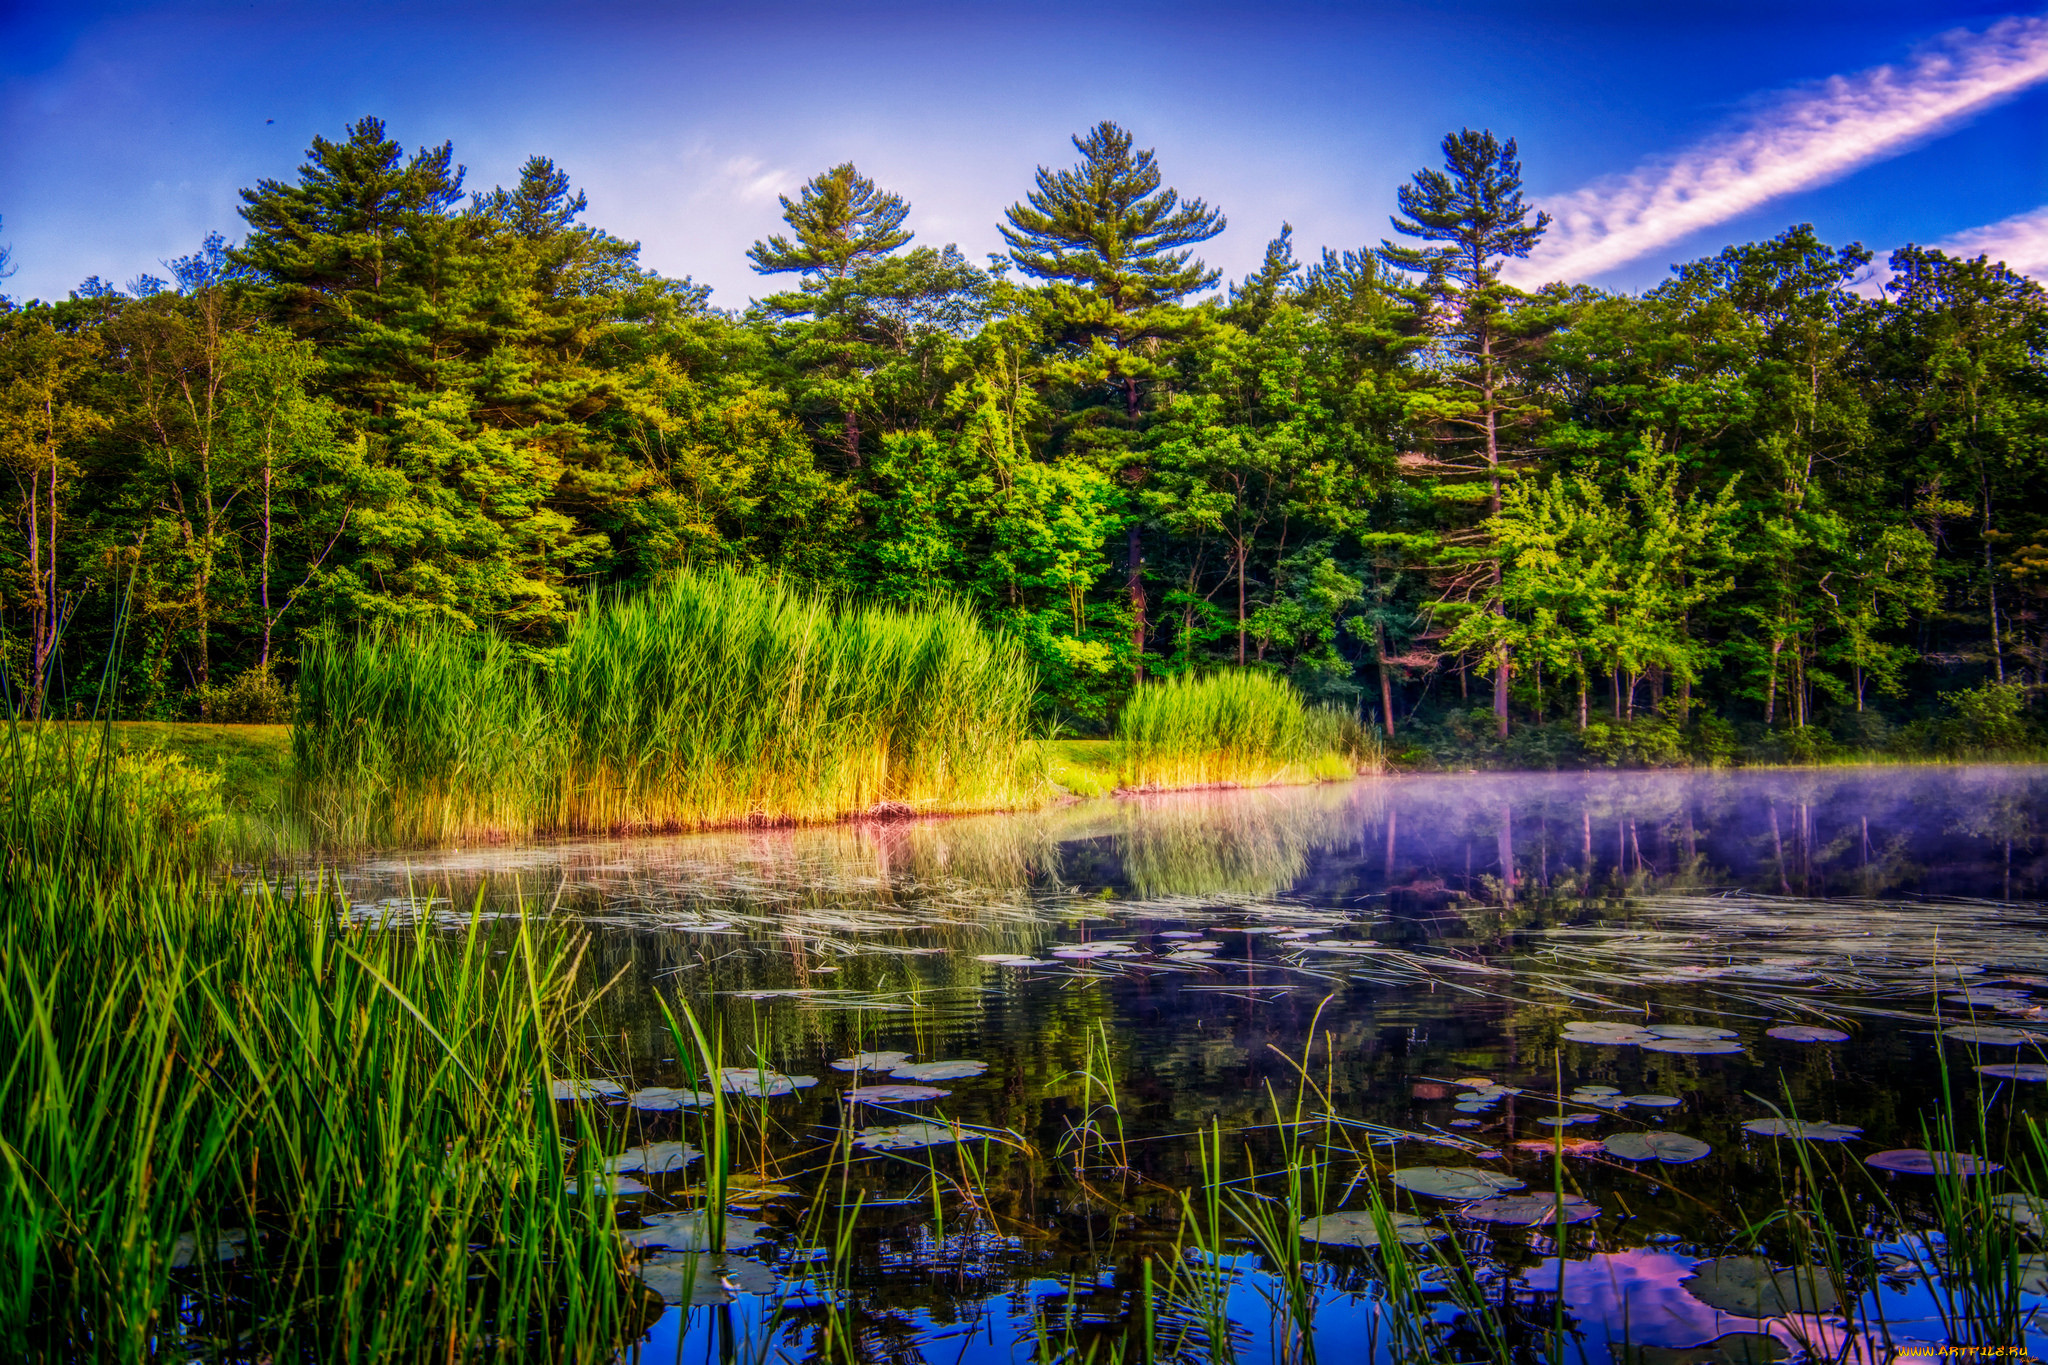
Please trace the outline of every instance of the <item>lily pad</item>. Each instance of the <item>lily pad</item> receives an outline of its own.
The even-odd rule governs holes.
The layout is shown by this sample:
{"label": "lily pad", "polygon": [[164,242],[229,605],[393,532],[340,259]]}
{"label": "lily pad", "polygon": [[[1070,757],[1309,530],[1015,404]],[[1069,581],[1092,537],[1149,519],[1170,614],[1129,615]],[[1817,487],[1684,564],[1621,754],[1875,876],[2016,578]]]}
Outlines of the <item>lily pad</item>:
{"label": "lily pad", "polygon": [[1827,1277],[1812,1268],[1775,1269],[1762,1257],[1740,1256],[1706,1261],[1694,1266],[1692,1274],[1679,1286],[1706,1305],[1741,1317],[1768,1318],[1794,1314],[1824,1314],[1839,1311],[1842,1302]]}
{"label": "lily pad", "polygon": [[862,1128],[852,1141],[854,1146],[873,1151],[889,1151],[910,1150],[949,1144],[966,1137],[980,1136],[949,1125],[924,1123]]}
{"label": "lily pad", "polygon": [[1567,1156],[1590,1156],[1599,1154],[1606,1149],[1601,1139],[1560,1137],[1521,1140],[1514,1143],[1513,1147],[1517,1150],[1546,1154],[1560,1153]]}
{"label": "lily pad", "polygon": [[1596,1046],[1620,1046],[1640,1044],[1654,1039],[1658,1036],[1639,1026],[1619,1023],[1595,1022],[1566,1024],[1563,1035],[1563,1041]]}
{"label": "lily pad", "polygon": [[1724,1039],[1658,1036],[1641,1044],[1645,1051],[1692,1055],[1720,1055],[1740,1053],[1745,1050],[1741,1042]]}
{"label": "lily pad", "polygon": [[1631,1106],[1651,1108],[1668,1108],[1680,1106],[1684,1101],[1679,1097],[1655,1094],[1627,1096],[1626,1103]]}
{"label": "lily pad", "polygon": [[2023,1192],[2009,1192],[1992,1197],[1989,1202],[1991,1213],[2012,1223],[2022,1230],[2039,1236],[2048,1226],[2048,1198]]}
{"label": "lily pad", "polygon": [[858,1053],[851,1057],[838,1059],[829,1063],[830,1068],[841,1071],[888,1071],[907,1062],[912,1054],[892,1051]]}
{"label": "lily pad", "polygon": [[[1381,1245],[1381,1230],[1370,1211],[1360,1210],[1331,1213],[1303,1221],[1298,1232],[1302,1239],[1327,1245],[1369,1248]],[[1449,1235],[1443,1229],[1428,1227],[1426,1218],[1406,1212],[1386,1210],[1383,1215],[1395,1240],[1406,1245],[1420,1245]]]}
{"label": "lily pad", "polygon": [[1603,1139],[1606,1150],[1620,1159],[1636,1162],[1653,1160],[1666,1164],[1684,1164],[1704,1158],[1713,1151],[1709,1144],[1686,1135],[1667,1132],[1653,1131],[1615,1134]]}
{"label": "lily pad", "polygon": [[1547,1226],[1557,1222],[1576,1223],[1599,1217],[1599,1208],[1578,1195],[1557,1196],[1551,1193],[1532,1193],[1485,1199],[1463,1205],[1455,1211],[1458,1217],[1474,1221],[1515,1226]]}
{"label": "lily pad", "polygon": [[601,1169],[613,1173],[636,1172],[659,1174],[681,1170],[702,1155],[698,1149],[680,1141],[661,1141],[630,1148],[619,1154],[602,1160]]}
{"label": "lily pad", "polygon": [[717,1097],[710,1092],[656,1086],[632,1092],[627,1097],[629,1104],[635,1109],[651,1112],[668,1112],[690,1107],[711,1106]]}
{"label": "lily pad", "polygon": [[2017,1046],[2032,1042],[2044,1041],[2044,1035],[2015,1029],[1978,1025],[1958,1025],[1942,1030],[1942,1036],[1951,1040],[1983,1046]]}
{"label": "lily pad", "polygon": [[[224,1262],[237,1258],[246,1248],[248,1238],[245,1230],[237,1229],[224,1232],[210,1242],[211,1259]],[[190,1268],[200,1259],[200,1241],[194,1233],[184,1233],[175,1238],[170,1253],[169,1266],[174,1269]]]}
{"label": "lily pad", "polygon": [[[662,1249],[700,1252],[713,1250],[706,1212],[700,1211],[644,1215],[641,1227],[621,1230],[621,1238],[629,1246],[642,1249]],[[732,1251],[754,1246],[764,1241],[769,1228],[767,1223],[728,1214],[723,1218],[721,1249]]]}
{"label": "lily pad", "polygon": [[952,1060],[897,1066],[888,1073],[895,1079],[914,1081],[939,1081],[969,1079],[983,1075],[988,1069],[988,1063],[972,1060]]}
{"label": "lily pad", "polygon": [[1701,1345],[1680,1347],[1638,1346],[1619,1357],[1629,1365],[1776,1365],[1790,1358],[1789,1348],[1767,1333],[1738,1332],[1728,1334]]}
{"label": "lily pad", "polygon": [[1893,1149],[1872,1154],[1864,1158],[1866,1164],[1878,1169],[1901,1174],[1950,1174],[1963,1177],[1995,1173],[2004,1169],[2000,1163],[1987,1161],[1967,1153],[1937,1152],[1920,1149]]}
{"label": "lily pad", "polygon": [[1772,1117],[1747,1121],[1742,1126],[1744,1130],[1755,1135],[1813,1141],[1846,1141],[1861,1135],[1861,1127],[1831,1123]]}
{"label": "lily pad", "polygon": [[1577,1087],[1571,1092],[1574,1097],[1585,1097],[1592,1098],[1617,1096],[1622,1093],[1618,1088],[1604,1085],[1583,1085]]}
{"label": "lily pad", "polygon": [[583,1078],[554,1079],[550,1083],[550,1094],[555,1101],[585,1100],[622,1095],[626,1093],[624,1086],[613,1080]]}
{"label": "lily pad", "polygon": [[1776,1026],[1765,1031],[1767,1036],[1786,1041],[1806,1043],[1846,1041],[1850,1036],[1847,1032],[1821,1026],[1796,1024]]}
{"label": "lily pad", "polygon": [[774,1292],[779,1282],[773,1270],[758,1262],[736,1257],[716,1257],[694,1253],[666,1253],[643,1262],[636,1270],[642,1282],[668,1305],[678,1307],[715,1307],[731,1304],[741,1294],[766,1295]]}
{"label": "lily pad", "polygon": [[878,1084],[851,1088],[843,1093],[842,1098],[848,1101],[879,1102],[916,1102],[948,1097],[952,1092],[930,1086],[913,1084]]}
{"label": "lily pad", "polygon": [[1975,1069],[1981,1074],[1999,1079],[2033,1082],[2048,1081],[2048,1064],[2030,1063],[1980,1065]]}
{"label": "lily pad", "polygon": [[1734,1039],[1739,1036],[1736,1032],[1716,1027],[1692,1025],[1672,1025],[1661,1024],[1648,1026],[1647,1031],[1666,1039],[1706,1041]]}
{"label": "lily pad", "polygon": [[1454,1104],[1454,1111],[1469,1114],[1489,1114],[1495,1112],[1495,1104],[1470,1101]]}
{"label": "lily pad", "polygon": [[[631,1198],[651,1193],[651,1188],[628,1174],[600,1173],[593,1177],[592,1189],[601,1194],[610,1194],[616,1198]],[[571,1193],[580,1192],[577,1181],[566,1182],[565,1189]]]}
{"label": "lily pad", "polygon": [[1523,1189],[1526,1182],[1509,1175],[1484,1168],[1465,1167],[1422,1166],[1395,1170],[1390,1178],[1397,1187],[1425,1196],[1449,1200],[1483,1199],[1506,1191]]}
{"label": "lily pad", "polygon": [[2039,1296],[2048,1294],[2048,1256],[2036,1253],[2015,1258],[2014,1273],[2014,1285],[2020,1293]]}
{"label": "lily pad", "polygon": [[775,1098],[793,1094],[799,1089],[815,1086],[818,1078],[810,1076],[793,1076],[751,1068],[727,1068],[720,1072],[719,1083],[724,1092],[756,1098]]}
{"label": "lily pad", "polygon": [[1588,1113],[1575,1113],[1573,1114],[1544,1116],[1534,1120],[1538,1124],[1551,1127],[1562,1127],[1584,1123],[1592,1123],[1600,1121],[1601,1115]]}

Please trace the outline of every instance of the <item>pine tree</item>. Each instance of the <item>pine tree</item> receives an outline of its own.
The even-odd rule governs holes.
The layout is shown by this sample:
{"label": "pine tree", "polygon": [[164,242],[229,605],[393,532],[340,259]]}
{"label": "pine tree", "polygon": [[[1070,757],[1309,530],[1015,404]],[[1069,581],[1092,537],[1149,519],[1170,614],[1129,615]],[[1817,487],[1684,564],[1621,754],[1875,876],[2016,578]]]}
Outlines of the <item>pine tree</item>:
{"label": "pine tree", "polygon": [[[1521,172],[1514,140],[1500,142],[1489,132],[1466,129],[1443,138],[1446,170],[1423,169],[1397,193],[1400,214],[1391,220],[1398,232],[1439,246],[1412,247],[1383,242],[1378,256],[1390,266],[1422,277],[1416,300],[1427,310],[1444,347],[1445,371],[1455,391],[1439,410],[1440,441],[1458,451],[1478,441],[1488,483],[1488,517],[1500,516],[1505,430],[1533,419],[1537,412],[1514,391],[1513,364],[1531,338],[1516,305],[1527,296],[1501,282],[1499,271],[1508,259],[1526,257],[1548,227],[1549,217],[1538,211],[1532,222],[1521,192]],[[1503,633],[1494,645],[1494,714],[1499,735],[1507,736],[1511,645]],[[1486,566],[1488,610],[1500,616],[1501,567],[1495,558]]]}
{"label": "pine tree", "polygon": [[[1040,166],[1033,191],[1006,211],[1006,225],[998,225],[1013,261],[1025,275],[1053,283],[1049,309],[1068,355],[1071,378],[1109,384],[1120,396],[1126,420],[1135,428],[1140,418],[1143,385],[1165,370],[1157,344],[1187,331],[1193,321],[1173,305],[1219,282],[1220,272],[1209,268],[1188,249],[1223,232],[1225,216],[1199,199],[1182,200],[1175,189],[1165,187],[1152,150],[1134,150],[1130,133],[1107,120],[1072,142],[1083,158],[1075,168],[1056,172]],[[1142,661],[1146,625],[1140,526],[1135,514],[1127,526],[1126,586],[1132,610],[1134,654]],[[1125,478],[1135,484],[1143,472],[1132,468]]]}
{"label": "pine tree", "polygon": [[910,206],[901,196],[881,190],[846,162],[817,175],[802,188],[796,201],[779,196],[785,219],[795,235],[795,241],[780,235],[756,241],[746,254],[757,272],[765,274],[796,272],[841,278],[861,266],[879,259],[912,240],[914,233],[901,228]]}
{"label": "pine tree", "polygon": [[587,198],[580,190],[571,197],[569,176],[546,157],[533,156],[524,164],[518,186],[510,192],[500,187],[476,198],[474,211],[503,226],[520,237],[532,240],[545,239],[570,230],[576,218],[587,209]]}

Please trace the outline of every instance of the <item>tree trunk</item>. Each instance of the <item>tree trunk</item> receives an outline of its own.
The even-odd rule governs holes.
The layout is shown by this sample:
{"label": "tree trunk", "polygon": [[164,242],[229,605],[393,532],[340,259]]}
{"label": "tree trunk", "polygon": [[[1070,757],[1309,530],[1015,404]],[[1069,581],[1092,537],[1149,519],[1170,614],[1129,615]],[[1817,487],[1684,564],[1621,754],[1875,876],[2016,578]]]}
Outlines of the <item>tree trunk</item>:
{"label": "tree trunk", "polygon": [[[1380,690],[1384,733],[1389,740],[1394,738],[1395,730],[1389,671],[1386,658],[1386,645],[1383,624],[1375,618],[1374,624],[1376,653],[1378,664],[1378,677]],[[1242,662],[1242,645],[1240,645],[1240,662]]]}
{"label": "tree trunk", "polygon": [[1146,604],[1141,575],[1142,561],[1140,531],[1135,518],[1128,528],[1127,551],[1127,589],[1132,615],[1132,636],[1134,660],[1133,685],[1142,681],[1144,676],[1145,610]]}
{"label": "tree trunk", "polygon": [[1994,563],[1991,539],[1991,503],[1988,482],[1980,467],[1980,483],[1983,495],[1982,503],[1983,509],[1982,533],[1984,548],[1983,554],[1986,572],[1991,651],[1996,681],[2002,684],[2005,682],[2000,634]]}
{"label": "tree trunk", "polygon": [[1241,667],[1246,663],[1246,585],[1245,581],[1248,546],[1240,541],[1235,547],[1237,591],[1237,637],[1236,662]]}
{"label": "tree trunk", "polygon": [[[1489,517],[1497,518],[1501,511],[1501,484],[1491,327],[1484,325],[1481,330],[1482,379],[1482,409],[1485,427],[1486,453],[1490,484]],[[1499,739],[1509,735],[1509,681],[1511,658],[1511,648],[1503,641],[1498,647],[1493,706]],[[1497,552],[1490,567],[1493,598],[1491,609],[1496,618],[1504,618],[1504,605],[1501,601],[1502,570]]]}
{"label": "tree trunk", "polygon": [[861,469],[860,438],[860,431],[855,411],[850,407],[845,411],[842,436],[843,448],[849,469]]}

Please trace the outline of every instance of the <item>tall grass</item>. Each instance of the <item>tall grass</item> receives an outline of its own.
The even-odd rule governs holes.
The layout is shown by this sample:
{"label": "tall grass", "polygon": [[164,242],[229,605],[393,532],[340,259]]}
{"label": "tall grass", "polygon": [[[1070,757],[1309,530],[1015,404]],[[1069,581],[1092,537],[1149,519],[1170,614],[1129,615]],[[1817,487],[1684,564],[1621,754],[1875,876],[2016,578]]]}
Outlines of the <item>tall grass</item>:
{"label": "tall grass", "polygon": [[1143,683],[1123,706],[1117,725],[1119,780],[1124,787],[1157,789],[1215,785],[1254,786],[1293,781],[1335,780],[1384,767],[1377,737],[1353,716],[1334,707],[1310,707],[1289,683],[1268,673],[1243,669]]}
{"label": "tall grass", "polygon": [[497,638],[430,629],[320,642],[302,660],[293,748],[299,801],[331,843],[422,842],[560,831],[658,830],[835,819],[887,805],[943,813],[1025,804],[1044,782],[1029,723],[1036,678],[1020,648],[955,603],[910,610],[841,605],[811,592],[730,570],[686,571],[645,595],[594,597],[557,649],[531,660]]}

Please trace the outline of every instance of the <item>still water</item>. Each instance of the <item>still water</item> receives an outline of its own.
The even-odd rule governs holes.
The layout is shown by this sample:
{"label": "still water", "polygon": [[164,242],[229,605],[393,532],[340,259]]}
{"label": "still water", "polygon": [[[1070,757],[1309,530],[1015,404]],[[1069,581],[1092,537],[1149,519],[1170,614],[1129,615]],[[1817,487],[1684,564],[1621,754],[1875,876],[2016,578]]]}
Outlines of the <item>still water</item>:
{"label": "still water", "polygon": [[[621,1210],[648,1246],[647,1281],[672,1305],[651,1315],[638,1359],[1129,1360],[1431,1357],[1679,1362],[1818,1358],[1862,1362],[1907,1356],[1956,1336],[1954,1269],[1938,1231],[1934,1181],[1864,1159],[1891,1149],[1943,1148],[1929,1128],[1946,1086],[1968,1119],[1953,1145],[2019,1164],[2048,1076],[2048,770],[2004,767],[1703,774],[1397,777],[1328,787],[1090,802],[1023,816],[588,842],[394,857],[353,866],[342,886],[360,913],[425,906],[453,918],[518,898],[585,920],[593,981],[618,978],[590,1020],[603,1074],[566,1078],[611,1148],[699,1140],[711,1084],[670,1030],[686,1004],[717,1043],[742,1192],[732,1203],[731,1254],[713,1264],[662,1215],[695,1206],[703,1163],[686,1151],[680,1169],[621,1180]],[[1390,1291],[1386,1257],[1344,1244],[1344,1219],[1377,1201],[1420,1220],[1408,1255],[1419,1286]],[[1802,1190],[1854,1238],[1842,1271],[1782,1269],[1813,1255],[1812,1220],[1787,1207]],[[1539,1216],[1490,1222],[1474,1178],[1550,1202]],[[1220,1243],[1188,1232],[1205,1217],[1207,1171],[1228,1180]],[[1388,1172],[1441,1166],[1491,1174],[1390,1179]]]}

